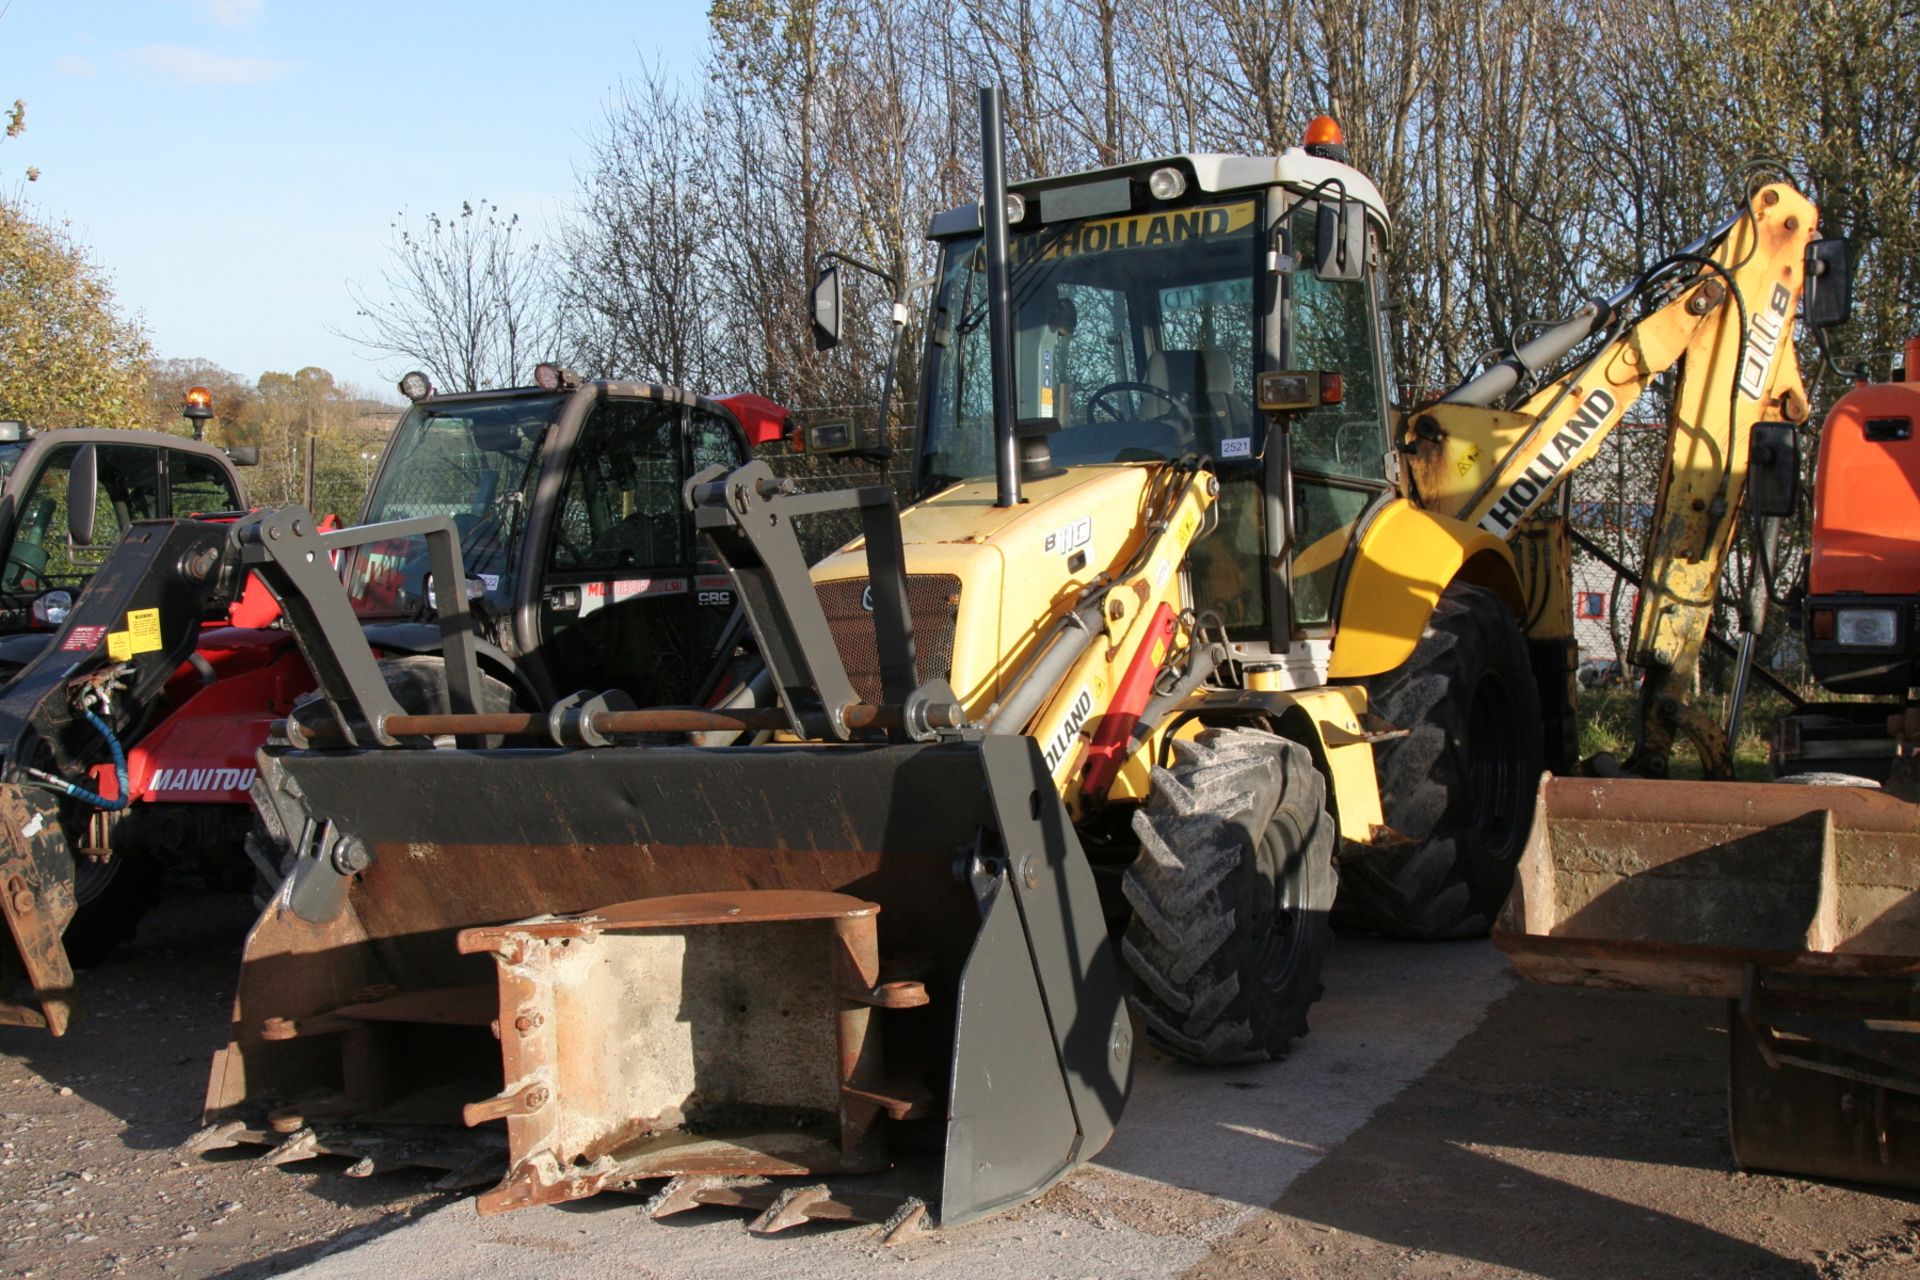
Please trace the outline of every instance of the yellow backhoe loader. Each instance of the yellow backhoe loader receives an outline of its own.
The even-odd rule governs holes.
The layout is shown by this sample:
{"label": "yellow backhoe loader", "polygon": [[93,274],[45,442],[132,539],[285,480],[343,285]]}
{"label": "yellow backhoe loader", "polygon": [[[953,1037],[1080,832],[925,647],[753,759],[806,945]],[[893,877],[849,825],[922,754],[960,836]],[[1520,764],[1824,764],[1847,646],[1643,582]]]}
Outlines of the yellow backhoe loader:
{"label": "yellow backhoe loader", "polygon": [[[1724,224],[1434,403],[1403,413],[1392,404],[1377,277],[1391,233],[1383,201],[1325,123],[1311,145],[1266,158],[1189,155],[1007,185],[997,93],[983,92],[984,199],[933,219],[939,262],[920,377],[916,500],[900,511],[888,488],[803,494],[758,463],[694,477],[687,505],[732,576],[764,670],[714,707],[639,709],[616,690],[586,691],[541,714],[408,716],[392,705],[348,627],[334,627],[298,521],[268,521],[242,550],[284,566],[266,580],[312,599],[291,610],[326,698],[262,753],[260,794],[290,837],[293,872],[248,939],[229,1044],[214,1065],[204,1143],[277,1141],[276,1160],[326,1153],[440,1164],[467,1183],[503,1157],[507,1176],[479,1201],[487,1212],[668,1179],[654,1212],[718,1203],[759,1206],[762,1231],[817,1217],[961,1222],[1035,1195],[1102,1147],[1126,1100],[1135,1026],[1167,1051],[1206,1064],[1279,1056],[1306,1028],[1336,905],[1389,934],[1444,938],[1484,933],[1508,893],[1542,763],[1567,763],[1574,663],[1562,485],[1656,378],[1677,367],[1669,455],[1647,568],[1639,656],[1653,668],[1637,766],[1656,773],[1676,732],[1723,750],[1680,697],[1754,470],[1775,499],[1793,464],[1775,445],[1806,412],[1788,333],[1810,264],[1825,269],[1812,205],[1786,184],[1763,186]],[[864,535],[808,571],[795,527],[851,511]],[[838,335],[839,277],[829,269],[814,290],[820,340]]]}

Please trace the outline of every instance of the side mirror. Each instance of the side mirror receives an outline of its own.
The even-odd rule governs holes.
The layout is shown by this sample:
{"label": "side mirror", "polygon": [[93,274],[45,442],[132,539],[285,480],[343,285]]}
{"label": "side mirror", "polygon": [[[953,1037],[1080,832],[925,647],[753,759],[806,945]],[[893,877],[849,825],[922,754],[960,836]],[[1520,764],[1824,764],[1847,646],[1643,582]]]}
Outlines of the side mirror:
{"label": "side mirror", "polygon": [[1792,424],[1781,422],[1758,422],[1752,427],[1749,444],[1746,504],[1752,514],[1763,517],[1784,517],[1793,515],[1798,508],[1799,486],[1799,463],[1798,434]]}
{"label": "side mirror", "polygon": [[812,326],[816,350],[825,351],[838,345],[841,339],[842,293],[838,264],[829,262],[820,272],[810,294]]}
{"label": "side mirror", "polygon": [[1850,247],[1844,238],[1828,238],[1811,242],[1806,250],[1805,279],[1802,303],[1804,321],[1813,330],[1827,329],[1845,322],[1850,318],[1852,305]]}
{"label": "side mirror", "polygon": [[1343,200],[1336,204],[1320,203],[1316,215],[1314,260],[1316,277],[1323,280],[1352,281],[1363,279],[1366,262],[1367,235],[1365,206],[1355,200]]}
{"label": "side mirror", "polygon": [[260,452],[258,446],[250,445],[228,446],[224,451],[231,462],[238,467],[250,467],[259,465]]}
{"label": "side mirror", "polygon": [[87,444],[79,447],[69,470],[66,497],[68,532],[70,543],[75,546],[92,545],[98,493],[98,458],[95,445]]}

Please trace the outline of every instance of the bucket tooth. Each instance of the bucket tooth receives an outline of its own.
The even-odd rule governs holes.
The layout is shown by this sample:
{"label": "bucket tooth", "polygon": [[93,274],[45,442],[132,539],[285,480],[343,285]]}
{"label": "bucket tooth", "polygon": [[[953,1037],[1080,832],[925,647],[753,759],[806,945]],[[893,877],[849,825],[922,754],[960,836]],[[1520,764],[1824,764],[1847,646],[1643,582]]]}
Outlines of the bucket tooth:
{"label": "bucket tooth", "polygon": [[883,1246],[892,1246],[913,1235],[930,1230],[929,1211],[926,1202],[918,1197],[909,1197],[902,1201],[895,1213],[882,1224],[878,1233],[880,1242]]}
{"label": "bucket tooth", "polygon": [[251,1137],[249,1126],[243,1121],[234,1120],[206,1126],[187,1139],[182,1145],[182,1150],[190,1154],[205,1154],[214,1150],[227,1149],[248,1141]]}
{"label": "bucket tooth", "polygon": [[773,1234],[817,1218],[843,1218],[850,1215],[827,1211],[836,1207],[831,1189],[825,1183],[808,1186],[787,1188],[748,1226],[749,1232],[756,1235]]}
{"label": "bucket tooth", "polygon": [[670,1179],[646,1204],[645,1209],[651,1218],[658,1219],[706,1206],[727,1207],[762,1207],[773,1193],[765,1178],[706,1175],[680,1175]]}
{"label": "bucket tooth", "polygon": [[281,1165],[313,1158],[325,1153],[314,1130],[309,1126],[296,1131],[262,1157],[265,1163],[272,1165]]}

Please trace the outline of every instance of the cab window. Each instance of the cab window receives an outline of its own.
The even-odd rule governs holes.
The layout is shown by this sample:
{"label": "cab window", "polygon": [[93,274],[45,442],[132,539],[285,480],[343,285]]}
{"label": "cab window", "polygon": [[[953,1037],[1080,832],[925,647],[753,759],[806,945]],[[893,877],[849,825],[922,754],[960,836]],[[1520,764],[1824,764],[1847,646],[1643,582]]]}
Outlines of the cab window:
{"label": "cab window", "polygon": [[607,401],[597,406],[585,424],[575,449],[552,544],[551,565],[558,570],[602,570],[687,563],[687,521],[682,514],[676,425],[684,406],[660,401]]}
{"label": "cab window", "polygon": [[168,489],[171,514],[179,517],[242,510],[245,505],[232,484],[226,470],[213,459],[193,454],[175,453],[168,456]]}
{"label": "cab window", "polygon": [[54,587],[80,587],[134,521],[160,516],[159,460],[156,450],[138,446],[94,445],[98,482],[93,529],[84,548],[70,545],[66,505],[71,471],[83,445],[74,444],[50,450],[21,502],[13,536],[0,577],[0,589],[9,594],[36,594]]}

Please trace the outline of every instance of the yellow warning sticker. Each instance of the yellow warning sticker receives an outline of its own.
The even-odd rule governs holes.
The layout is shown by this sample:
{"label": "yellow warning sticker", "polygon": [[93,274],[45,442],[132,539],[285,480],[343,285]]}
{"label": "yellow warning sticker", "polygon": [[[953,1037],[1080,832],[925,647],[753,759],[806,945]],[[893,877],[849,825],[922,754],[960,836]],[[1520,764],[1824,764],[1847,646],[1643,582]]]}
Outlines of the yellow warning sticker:
{"label": "yellow warning sticker", "polygon": [[129,631],[111,632],[106,638],[107,651],[111,661],[125,661],[133,657],[132,637]]}
{"label": "yellow warning sticker", "polygon": [[127,632],[130,637],[130,653],[135,655],[161,649],[160,611],[156,608],[129,611],[127,615]]}

